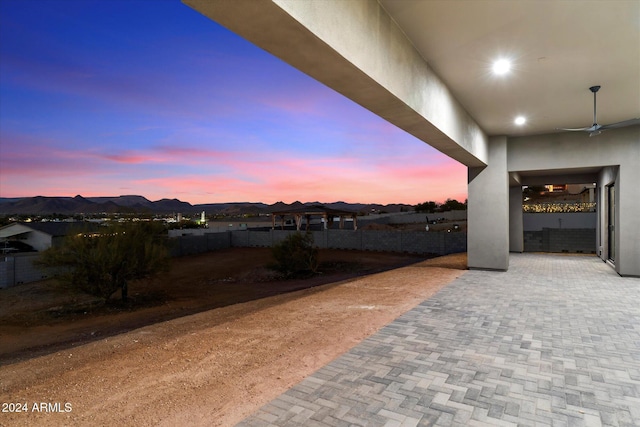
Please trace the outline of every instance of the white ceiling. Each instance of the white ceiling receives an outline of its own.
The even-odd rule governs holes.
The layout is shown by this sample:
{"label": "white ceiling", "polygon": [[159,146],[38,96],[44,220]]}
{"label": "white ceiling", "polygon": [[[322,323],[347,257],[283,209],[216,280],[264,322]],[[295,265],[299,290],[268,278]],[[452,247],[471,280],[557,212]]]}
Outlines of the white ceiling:
{"label": "white ceiling", "polygon": [[[519,135],[555,132],[556,128],[566,127],[573,128],[591,126],[593,119],[593,96],[588,87],[601,84],[597,100],[598,113],[597,122],[602,125],[640,117],[640,0],[378,0],[402,29],[433,70],[439,75],[470,114],[489,135]],[[491,71],[492,61],[505,57],[513,61],[513,70],[505,76],[494,76]],[[518,115],[526,116],[528,122],[520,128],[512,121]]]}

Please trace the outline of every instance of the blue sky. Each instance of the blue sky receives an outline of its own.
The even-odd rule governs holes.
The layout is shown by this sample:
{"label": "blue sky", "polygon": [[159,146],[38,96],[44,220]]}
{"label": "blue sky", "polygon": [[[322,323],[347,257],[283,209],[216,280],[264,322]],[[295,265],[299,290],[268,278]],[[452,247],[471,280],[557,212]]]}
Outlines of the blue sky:
{"label": "blue sky", "polygon": [[0,5],[0,197],[55,196],[109,196],[138,193],[152,200],[176,198],[193,203],[242,201],[283,202],[303,201],[381,203],[410,203],[466,197],[466,168],[363,108],[232,33],[177,0],[115,0],[111,1],[47,0],[1,0]]}

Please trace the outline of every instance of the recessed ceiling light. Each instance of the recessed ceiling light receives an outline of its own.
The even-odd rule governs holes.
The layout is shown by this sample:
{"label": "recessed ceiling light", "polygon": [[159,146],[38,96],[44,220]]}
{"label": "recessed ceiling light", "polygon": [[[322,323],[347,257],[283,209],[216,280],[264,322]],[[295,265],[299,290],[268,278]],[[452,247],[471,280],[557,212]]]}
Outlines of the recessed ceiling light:
{"label": "recessed ceiling light", "polygon": [[517,125],[522,125],[526,122],[526,118],[522,116],[519,116],[515,118],[514,123]]}
{"label": "recessed ceiling light", "polygon": [[511,68],[511,62],[505,59],[501,59],[494,62],[492,69],[494,73],[495,74],[499,75],[503,75],[509,72]]}

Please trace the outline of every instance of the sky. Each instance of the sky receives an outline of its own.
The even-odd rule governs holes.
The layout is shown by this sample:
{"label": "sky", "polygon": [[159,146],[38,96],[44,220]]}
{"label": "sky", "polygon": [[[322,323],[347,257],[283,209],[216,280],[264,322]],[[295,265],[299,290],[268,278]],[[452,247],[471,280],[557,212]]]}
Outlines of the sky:
{"label": "sky", "polygon": [[153,200],[176,198],[193,204],[232,202],[301,202],[400,203],[415,204],[430,200],[441,202],[451,197],[464,202],[467,196],[466,167],[231,32],[177,0],[0,0],[0,197],[141,195]]}

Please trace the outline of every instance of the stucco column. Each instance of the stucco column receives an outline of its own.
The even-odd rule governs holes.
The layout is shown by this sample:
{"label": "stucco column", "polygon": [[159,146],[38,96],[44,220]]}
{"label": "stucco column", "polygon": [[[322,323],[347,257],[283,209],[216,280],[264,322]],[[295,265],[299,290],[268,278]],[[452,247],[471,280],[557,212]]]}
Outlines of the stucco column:
{"label": "stucco column", "polygon": [[[623,276],[629,276],[640,277],[640,216],[638,212],[640,208],[638,185],[640,181],[640,168],[637,163],[622,165],[619,170],[619,178],[616,184],[616,228],[615,232],[616,246],[616,271]],[[636,160],[640,158],[640,139],[636,147]]]}
{"label": "stucco column", "polygon": [[597,253],[600,258],[604,261],[609,260],[608,245],[609,236],[608,229],[609,217],[608,202],[608,185],[615,184],[618,180],[618,166],[607,166],[601,171],[598,178],[598,186],[599,190],[598,197],[598,221],[596,237]]}
{"label": "stucco column", "polygon": [[513,186],[509,188],[509,248],[510,252],[524,252],[523,219],[522,187],[519,184],[518,186]]}
{"label": "stucco column", "polygon": [[488,144],[488,166],[468,168],[468,268],[498,270],[507,270],[509,262],[509,194],[507,164],[507,137],[490,137]]}

